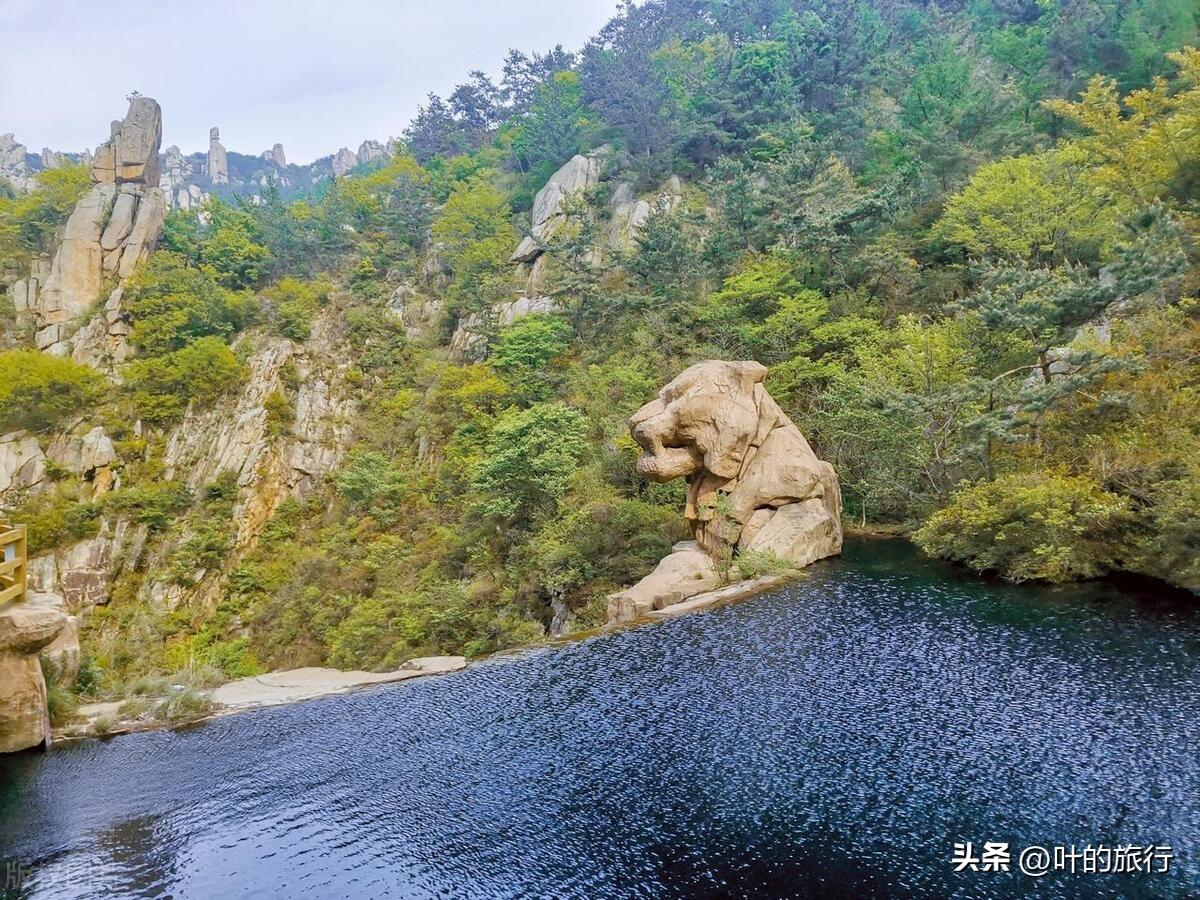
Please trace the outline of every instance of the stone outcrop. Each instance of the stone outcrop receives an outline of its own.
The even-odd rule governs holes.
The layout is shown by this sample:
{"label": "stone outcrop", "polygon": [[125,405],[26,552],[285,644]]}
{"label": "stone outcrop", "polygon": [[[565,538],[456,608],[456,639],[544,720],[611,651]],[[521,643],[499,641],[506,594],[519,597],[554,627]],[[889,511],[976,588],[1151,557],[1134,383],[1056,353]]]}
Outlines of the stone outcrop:
{"label": "stone outcrop", "polygon": [[640,583],[609,597],[608,621],[628,621],[712,588],[717,574],[716,560],[750,551],[769,553],[797,569],[841,551],[842,539],[840,488],[832,466],[818,459],[801,433],[768,394],[763,383],[768,369],[757,362],[705,361],[688,368],[660,391],[658,398],[642,407],[630,419],[631,433],[643,451],[637,466],[640,475],[658,483],[684,477],[689,485],[684,513],[695,540],[678,546]]}
{"label": "stone outcrop", "polygon": [[488,333],[509,326],[519,319],[535,313],[547,314],[556,312],[559,308],[551,297],[530,297],[522,296],[512,300],[493,305],[489,311],[471,314],[460,319],[451,338],[450,349],[453,358],[458,361],[481,361],[487,354]]}
{"label": "stone outcrop", "polygon": [[147,97],[134,97],[124,120],[113,120],[110,139],[97,149],[93,163],[93,181],[99,184],[107,183],[130,184],[157,187],[160,179],[161,109],[156,101]]}
{"label": "stone outcrop", "polygon": [[404,326],[407,336],[411,339],[418,338],[440,319],[445,305],[443,300],[434,295],[421,293],[411,282],[403,282],[395,288],[389,299],[387,309]]}
{"label": "stone outcrop", "polygon": [[588,155],[576,155],[553,174],[547,182],[535,196],[531,216],[531,231],[520,243],[510,258],[514,262],[531,263],[543,252],[544,244],[565,220],[568,198],[578,196],[599,182],[603,167],[606,150],[602,148]]}
{"label": "stone outcrop", "polygon": [[26,594],[26,605],[32,609],[48,609],[62,617],[63,626],[54,640],[38,652],[47,674],[57,678],[60,684],[70,685],[74,683],[79,670],[82,653],[81,649],[79,619],[70,614],[65,598],[59,594],[30,591]]}
{"label": "stone outcrop", "polygon": [[261,155],[262,159],[280,168],[284,168],[288,165],[283,145],[280,143],[275,143],[270,150],[264,151]]}
{"label": "stone outcrop", "polygon": [[48,458],[58,466],[76,475],[84,482],[92,484],[92,498],[97,499],[119,486],[119,478],[115,469],[117,456],[113,442],[102,427],[96,426],[83,433],[79,433],[82,429],[57,436],[47,451]]}
{"label": "stone outcrop", "polygon": [[341,147],[332,159],[332,170],[336,176],[342,177],[348,174],[360,163],[355,153],[347,148]]}
{"label": "stone outcrop", "polygon": [[83,319],[89,316],[109,280],[125,280],[156,244],[167,206],[160,184],[161,111],[156,101],[140,96],[131,101],[125,120],[113,123],[111,138],[97,149],[92,166],[93,187],[78,202],[67,221],[57,250],[47,268],[36,261],[29,277],[13,286],[19,314],[33,315],[38,349],[57,355],[73,355],[79,360],[97,365],[122,359],[128,328],[120,309],[120,286],[110,293],[101,313],[75,341],[71,341]]}
{"label": "stone outcrop", "polygon": [[97,535],[31,559],[29,563],[29,581],[30,595],[39,594],[59,596],[72,614],[86,613],[90,608],[106,604],[112,579],[125,567],[137,567],[144,551],[148,535],[146,526],[132,524],[123,518],[114,521],[103,519]]}
{"label": "stone outcrop", "polygon": [[46,458],[37,439],[26,431],[20,431],[0,436],[0,494],[13,490],[19,490],[31,487],[42,482],[46,475]]}
{"label": "stone outcrop", "polygon": [[61,168],[66,165],[69,161],[65,154],[55,151],[48,147],[43,147],[41,154],[41,162],[43,169],[50,169]]}
{"label": "stone outcrop", "polygon": [[229,177],[227,151],[221,143],[219,128],[214,126],[210,130],[206,172],[211,183],[216,185],[229,183]]}
{"label": "stone outcrop", "polygon": [[624,182],[617,185],[610,202],[611,214],[609,225],[609,242],[615,248],[626,249],[632,246],[638,229],[643,225],[656,208],[672,210],[683,201],[683,185],[678,176],[672,175],[660,190],[650,197],[636,198],[632,183]]}
{"label": "stone outcrop", "polygon": [[15,140],[14,134],[10,133],[0,134],[0,180],[8,181],[17,191],[22,192],[30,189],[35,182],[27,160],[28,152],[26,147]]}
{"label": "stone outcrop", "polygon": [[162,153],[160,186],[163,190],[168,208],[188,209],[199,206],[207,199],[207,195],[194,181],[196,167],[192,158],[185,156],[177,145],[173,145]]}
{"label": "stone outcrop", "polygon": [[386,159],[389,155],[388,151],[384,144],[374,140],[365,140],[359,147],[356,155],[357,163],[362,164],[370,163],[379,160]]}
{"label": "stone outcrop", "polygon": [[20,602],[0,608],[0,753],[13,752],[43,745],[48,737],[48,721],[46,686],[39,660],[39,653],[54,643],[66,625],[66,617],[57,609]]}

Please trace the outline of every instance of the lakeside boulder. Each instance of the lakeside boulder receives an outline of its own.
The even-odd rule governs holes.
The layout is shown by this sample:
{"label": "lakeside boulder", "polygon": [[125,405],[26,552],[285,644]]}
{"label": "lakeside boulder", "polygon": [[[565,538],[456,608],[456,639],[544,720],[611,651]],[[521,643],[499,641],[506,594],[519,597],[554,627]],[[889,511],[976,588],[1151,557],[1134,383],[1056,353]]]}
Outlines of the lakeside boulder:
{"label": "lakeside boulder", "polygon": [[838,479],[832,465],[817,458],[803,435],[764,388],[767,368],[759,363],[710,360],[689,367],[661,390],[657,398],[639,409],[630,419],[631,434],[643,450],[637,465],[639,475],[660,483],[684,477],[689,485],[684,513],[695,540],[680,545],[639,583],[609,597],[608,622],[629,621],[719,585],[717,561],[747,552],[767,553],[797,568],[839,553],[842,545],[841,502]]}
{"label": "lakeside boulder", "polygon": [[39,659],[39,653],[54,643],[67,624],[67,618],[60,610],[50,607],[17,603],[0,610],[0,754],[41,746],[48,736],[47,691]]}

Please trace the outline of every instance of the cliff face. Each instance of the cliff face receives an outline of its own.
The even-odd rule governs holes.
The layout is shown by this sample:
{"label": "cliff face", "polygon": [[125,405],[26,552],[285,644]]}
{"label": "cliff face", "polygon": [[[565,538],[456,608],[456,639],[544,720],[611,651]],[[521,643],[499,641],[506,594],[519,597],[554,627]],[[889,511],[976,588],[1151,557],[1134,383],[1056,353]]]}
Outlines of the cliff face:
{"label": "cliff face", "polygon": [[[40,682],[39,655],[71,681],[80,661],[79,622],[110,602],[116,579],[135,572],[136,601],[158,611],[183,607],[210,611],[226,592],[226,580],[241,558],[256,545],[270,517],[286,498],[309,498],[341,462],[351,443],[351,425],[356,412],[343,320],[333,308],[315,313],[307,339],[297,342],[255,327],[243,333],[233,349],[244,359],[246,375],[235,397],[202,410],[189,409],[181,422],[162,433],[134,424],[134,433],[117,442],[88,412],[55,434],[0,434],[0,511],[41,499],[51,504],[64,490],[99,513],[91,535],[32,557],[28,569],[28,613],[0,620],[0,667],[24,686],[0,697],[0,721],[12,720],[12,741],[0,740],[0,751],[34,744],[43,737],[46,687]],[[31,325],[38,349],[88,364],[115,379],[132,350],[127,340],[131,324],[122,308],[123,282],[151,252],[160,233],[167,205],[160,183],[175,178],[191,164],[173,147],[160,165],[161,111],[155,100],[138,97],[95,155],[91,187],[72,211],[51,254],[10,290],[22,320]],[[195,535],[185,509],[165,529],[103,504],[135,468],[162,483],[177,485],[199,503],[213,483],[232,484],[231,510],[222,525],[233,537],[219,563],[178,575],[179,548]],[[278,147],[271,162],[284,159]]]}
{"label": "cliff face", "polygon": [[[36,260],[28,277],[17,282],[11,292],[18,315],[32,320],[37,348],[57,356],[73,355],[76,359],[106,370],[126,358],[128,329],[121,308],[121,284],[154,247],[161,230],[166,209],[164,196],[158,185],[160,178],[159,153],[162,126],[161,109],[153,99],[141,97],[132,100],[125,119],[113,123],[111,138],[97,149],[92,169],[93,186],[77,204],[66,223],[60,243],[49,262]],[[104,302],[100,314],[92,316],[96,303]]]}
{"label": "cliff face", "polygon": [[[347,387],[344,340],[335,314],[318,315],[309,340],[299,343],[255,331],[245,334],[239,347],[249,353],[247,379],[235,399],[204,411],[189,411],[184,420],[163,437],[163,479],[180,482],[196,496],[223,476],[232,478],[236,492],[229,526],[234,536],[231,552],[220,568],[192,572],[185,586],[167,576],[168,560],[188,535],[186,530],[165,536],[151,534],[145,525],[119,515],[104,516],[96,535],[30,560],[30,589],[47,597],[46,602],[76,614],[107,603],[114,578],[134,568],[147,573],[139,588],[139,598],[160,608],[194,602],[207,606],[219,599],[224,580],[243,554],[255,545],[272,513],[288,498],[306,499],[338,467],[350,445],[350,428],[357,408]],[[138,458],[120,459],[103,429],[95,427],[80,435],[86,424],[55,438],[45,452],[33,436],[20,433],[0,439],[0,472],[10,489],[36,493],[51,489],[50,465],[66,471],[101,495],[120,485],[117,466],[138,463]],[[269,399],[292,391],[288,383],[295,384],[289,419],[277,425],[272,424]]]}

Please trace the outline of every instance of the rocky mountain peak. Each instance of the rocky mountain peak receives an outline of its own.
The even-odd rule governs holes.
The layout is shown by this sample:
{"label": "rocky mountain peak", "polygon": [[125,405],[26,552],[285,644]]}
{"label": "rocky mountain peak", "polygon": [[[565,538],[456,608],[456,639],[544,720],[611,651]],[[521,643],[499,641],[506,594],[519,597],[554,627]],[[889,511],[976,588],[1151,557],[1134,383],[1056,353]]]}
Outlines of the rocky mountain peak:
{"label": "rocky mountain peak", "polygon": [[157,101],[147,97],[136,97],[130,101],[129,110],[123,120],[114,121],[110,139],[97,149],[92,170],[93,181],[98,183],[138,184],[157,187],[160,179],[159,151],[162,134],[162,111]]}

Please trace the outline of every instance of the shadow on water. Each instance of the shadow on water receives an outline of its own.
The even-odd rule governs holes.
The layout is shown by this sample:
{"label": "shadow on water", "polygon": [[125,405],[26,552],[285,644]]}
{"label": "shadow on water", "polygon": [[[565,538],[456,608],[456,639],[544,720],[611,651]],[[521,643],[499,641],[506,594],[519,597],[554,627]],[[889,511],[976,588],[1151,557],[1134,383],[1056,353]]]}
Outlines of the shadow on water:
{"label": "shadow on water", "polygon": [[[1011,587],[923,558],[902,541],[857,539],[842,558],[812,567],[794,586],[749,601],[469,670],[456,675],[214,721],[187,732],[134,735],[0,761],[0,878],[9,859],[27,867],[21,897],[161,896],[480,897],[1188,897],[1200,895],[1200,618],[1195,598],[1142,582],[1100,582],[1056,588]],[[1100,843],[1171,844],[1177,861],[1170,874],[1025,876],[1014,870],[1020,847]],[[953,872],[953,844],[1010,842],[1014,872]]]}

